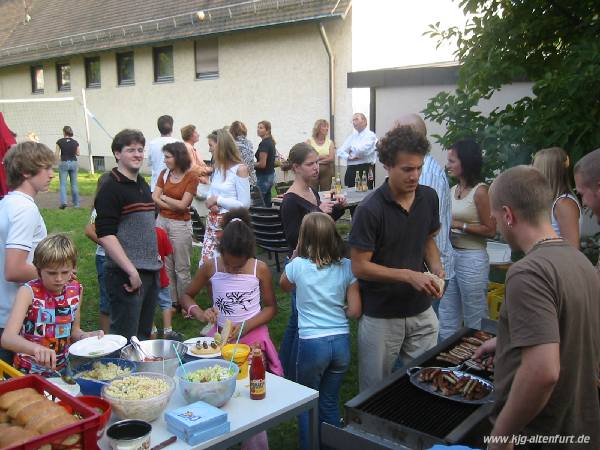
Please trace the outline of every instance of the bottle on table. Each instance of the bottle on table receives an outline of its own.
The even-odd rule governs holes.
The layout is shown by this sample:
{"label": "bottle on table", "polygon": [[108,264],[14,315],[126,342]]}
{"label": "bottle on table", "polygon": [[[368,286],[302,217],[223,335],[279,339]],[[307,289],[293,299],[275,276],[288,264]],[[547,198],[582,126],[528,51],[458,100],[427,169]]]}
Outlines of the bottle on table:
{"label": "bottle on table", "polygon": [[253,400],[260,400],[265,398],[266,393],[265,370],[261,348],[255,348],[252,352],[252,356],[250,372],[250,398]]}
{"label": "bottle on table", "polygon": [[339,173],[337,173],[335,181],[335,188],[336,194],[341,194],[342,192],[342,184],[341,179]]}
{"label": "bottle on table", "polygon": [[363,192],[368,190],[368,185],[366,171],[363,171],[361,179],[362,190]]}
{"label": "bottle on table", "polygon": [[372,166],[370,166],[368,172],[368,188],[369,190],[374,188],[374,175]]}
{"label": "bottle on table", "polygon": [[359,192],[362,190],[361,187],[361,181],[360,172],[358,171],[356,171],[355,178],[355,191]]}
{"label": "bottle on table", "polygon": [[331,202],[335,200],[336,189],[335,188],[336,183],[336,179],[335,176],[332,176],[330,191]]}

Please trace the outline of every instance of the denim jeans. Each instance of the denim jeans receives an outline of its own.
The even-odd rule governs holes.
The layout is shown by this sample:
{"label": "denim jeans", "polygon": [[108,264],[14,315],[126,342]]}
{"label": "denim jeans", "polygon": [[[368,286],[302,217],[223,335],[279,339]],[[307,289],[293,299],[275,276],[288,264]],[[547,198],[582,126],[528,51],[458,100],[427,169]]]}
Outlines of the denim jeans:
{"label": "denim jeans", "polygon": [[279,356],[284,372],[284,376],[289,380],[296,381],[296,367],[298,348],[298,342],[299,338],[298,333],[298,313],[296,305],[296,293],[295,290],[290,293],[291,307],[290,317],[289,318],[280,347]]}
{"label": "denim jeans", "polygon": [[[336,426],[340,426],[339,401],[339,396],[344,376],[349,367],[351,358],[350,349],[350,334],[339,334],[310,339],[298,339],[298,357],[296,366],[297,374],[297,382],[305,386],[319,391],[319,424],[323,422]],[[309,445],[308,436],[308,413],[304,412],[299,417],[300,439],[301,449],[307,449]]]}
{"label": "denim jeans", "polygon": [[257,185],[263,196],[264,202],[266,207],[271,207],[271,189],[274,183],[275,176],[274,172],[270,174],[257,174]]}
{"label": "denim jeans", "polygon": [[73,206],[78,208],[80,204],[77,180],[78,166],[78,162],[75,160],[71,161],[61,161],[58,167],[59,171],[60,189],[60,201],[61,205],[67,205],[67,175],[69,176],[70,182]]}
{"label": "denim jeans", "polygon": [[446,339],[463,325],[472,328],[480,328],[481,320],[489,316],[487,300],[487,295],[489,272],[489,258],[486,249],[474,250],[453,249],[453,255],[455,266],[455,276],[451,279],[445,292],[440,302],[439,312],[440,328],[440,340]]}
{"label": "denim jeans", "polygon": [[96,254],[96,266],[100,297],[99,302],[99,311],[104,314],[110,315],[110,307],[109,300],[106,288],[106,283],[104,271],[105,256]]}

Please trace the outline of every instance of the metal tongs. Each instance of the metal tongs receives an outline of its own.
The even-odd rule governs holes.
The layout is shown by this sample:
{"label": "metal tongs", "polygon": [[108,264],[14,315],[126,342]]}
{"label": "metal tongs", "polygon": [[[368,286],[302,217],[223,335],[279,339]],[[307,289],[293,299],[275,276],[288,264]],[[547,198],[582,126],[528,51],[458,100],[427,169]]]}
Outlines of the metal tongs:
{"label": "metal tongs", "polygon": [[152,355],[148,354],[142,347],[140,342],[137,336],[132,336],[130,340],[131,343],[133,347],[136,351],[141,362],[150,359],[154,359],[156,358]]}

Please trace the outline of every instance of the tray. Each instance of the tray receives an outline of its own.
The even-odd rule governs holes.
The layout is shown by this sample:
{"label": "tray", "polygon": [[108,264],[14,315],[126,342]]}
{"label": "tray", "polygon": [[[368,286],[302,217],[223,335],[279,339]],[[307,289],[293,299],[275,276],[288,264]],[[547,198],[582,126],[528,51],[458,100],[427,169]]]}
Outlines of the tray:
{"label": "tray", "polygon": [[187,345],[188,349],[186,354],[193,357],[198,358],[210,359],[213,358],[221,358],[221,347],[219,346],[217,350],[213,353],[207,354],[196,354],[191,351],[192,346],[195,346],[196,342],[206,342],[209,346],[211,342],[214,342],[214,338],[210,337],[195,337],[197,338],[192,338],[182,342]]}
{"label": "tray", "polygon": [[11,450],[31,450],[38,449],[46,444],[50,444],[54,443],[53,448],[64,448],[64,445],[57,444],[73,434],[81,434],[81,438],[76,447],[92,450],[98,449],[97,440],[97,435],[100,425],[100,414],[75,398],[67,394],[59,388],[38,375],[28,375],[23,377],[15,378],[0,383],[0,394],[23,388],[30,387],[35,389],[39,392],[56,401],[60,401],[70,412],[78,414],[83,418],[76,423],[62,428],[50,433],[36,437],[25,443],[10,447]]}
{"label": "tray", "polygon": [[[491,403],[494,401],[493,394],[494,390],[493,385],[489,380],[466,372],[454,370],[450,368],[434,367],[412,367],[407,370],[411,383],[418,388],[436,396],[446,399],[465,404],[481,405]],[[426,369],[439,369],[443,372],[448,373],[452,373],[458,377],[466,376],[473,379],[477,380],[486,386],[490,391],[486,397],[478,400],[467,400],[461,395],[447,396],[438,391],[434,390],[432,384],[427,382],[423,382],[418,379],[421,372]]]}

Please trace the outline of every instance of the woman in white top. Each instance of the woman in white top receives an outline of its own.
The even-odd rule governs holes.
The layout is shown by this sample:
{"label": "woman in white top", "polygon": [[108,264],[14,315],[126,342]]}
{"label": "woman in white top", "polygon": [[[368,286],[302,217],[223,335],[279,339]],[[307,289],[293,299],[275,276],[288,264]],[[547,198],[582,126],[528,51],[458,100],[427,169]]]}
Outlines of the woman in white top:
{"label": "woman in white top", "polygon": [[541,172],[547,179],[551,187],[554,197],[551,213],[551,221],[554,231],[561,237],[578,249],[580,248],[580,229],[581,207],[577,198],[573,193],[569,179],[568,169],[569,167],[569,158],[566,152],[562,148],[556,147],[539,150],[534,157],[533,166]]}
{"label": "woman in white top", "polygon": [[472,328],[480,328],[481,320],[488,316],[487,296],[489,269],[489,260],[486,248],[487,237],[493,237],[496,232],[496,225],[490,213],[488,186],[482,182],[482,153],[478,144],[472,140],[462,140],[455,143],[448,152],[447,168],[449,175],[458,179],[458,184],[451,189],[452,209],[451,239],[455,269],[455,275],[450,281],[439,306],[440,338],[445,339],[463,325]]}
{"label": "woman in white top", "polygon": [[209,212],[206,221],[206,228],[200,264],[207,260],[212,259],[217,255],[218,236],[221,230],[222,215],[232,209],[241,207],[248,208],[251,202],[250,195],[249,172],[247,166],[243,164],[240,153],[230,133],[224,129],[219,129],[210,134],[216,138],[216,146],[211,147],[214,164],[214,171],[211,178],[211,184],[207,194],[206,205]]}
{"label": "woman in white top", "polygon": [[334,142],[329,137],[329,132],[330,126],[327,120],[323,119],[318,119],[315,123],[313,128],[311,137],[306,142],[316,150],[318,155],[319,169],[319,177],[311,183],[311,187],[319,191],[329,191],[331,188],[331,179],[335,174],[335,163],[334,165],[336,151]]}

